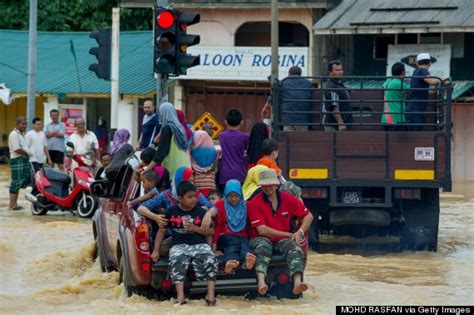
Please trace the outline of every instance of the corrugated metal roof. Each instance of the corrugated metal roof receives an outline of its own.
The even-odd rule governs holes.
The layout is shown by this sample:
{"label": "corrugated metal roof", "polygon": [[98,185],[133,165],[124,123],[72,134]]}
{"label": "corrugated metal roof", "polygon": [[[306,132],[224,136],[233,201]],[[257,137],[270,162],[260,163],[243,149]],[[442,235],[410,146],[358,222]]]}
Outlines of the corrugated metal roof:
{"label": "corrugated metal roof", "polygon": [[327,34],[402,33],[448,32],[474,32],[474,1],[468,0],[405,0],[401,1],[385,0],[343,0],[340,4],[331,10],[313,26],[314,34]]}
{"label": "corrugated metal roof", "polygon": [[[344,81],[344,85],[350,88],[357,89],[383,89],[384,80],[368,80],[362,81],[352,80]],[[469,90],[474,87],[474,81],[466,80],[468,81],[453,81],[453,89],[451,97],[453,100],[461,96]]]}
{"label": "corrugated metal roof", "polygon": [[[270,8],[271,0],[173,0],[173,6],[179,8],[258,8]],[[279,0],[278,3],[280,8],[328,8],[333,7],[338,0]],[[119,5],[126,7],[136,7],[149,8],[153,7],[157,0],[121,0]]]}
{"label": "corrugated metal roof", "polygon": [[[37,32],[37,56],[36,89],[37,93],[94,94],[110,94],[110,82],[105,81],[97,78],[94,73],[88,70],[89,65],[96,62],[96,58],[88,53],[89,49],[97,45],[94,39],[89,38],[89,33],[83,32],[66,33],[62,32]],[[153,77],[152,60],[152,32],[147,32],[122,32],[120,38],[120,69],[119,80],[120,84],[119,91],[124,94],[146,94],[151,92],[157,87]],[[23,93],[27,91],[28,48],[28,32],[22,31],[0,30],[0,83],[4,83],[15,93]],[[71,51],[71,41],[72,41],[77,59],[77,72],[73,55]],[[81,83],[79,84],[78,73]]]}

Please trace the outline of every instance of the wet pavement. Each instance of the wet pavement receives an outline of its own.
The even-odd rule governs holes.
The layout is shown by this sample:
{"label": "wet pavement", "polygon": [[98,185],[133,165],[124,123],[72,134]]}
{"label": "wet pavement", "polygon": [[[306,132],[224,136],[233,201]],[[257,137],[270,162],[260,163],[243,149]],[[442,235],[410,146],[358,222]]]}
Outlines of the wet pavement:
{"label": "wet pavement", "polygon": [[45,216],[33,216],[23,196],[27,189],[21,192],[19,201],[26,209],[22,211],[7,211],[8,201],[9,170],[7,166],[0,164],[0,313],[58,313],[119,314],[132,312],[166,314],[216,314],[224,311],[230,314],[254,313],[263,314],[334,314],[336,305],[354,304],[363,305],[459,305],[474,301],[474,185],[455,186],[455,194],[442,194],[438,252],[408,252],[396,253],[388,250],[391,240],[372,238],[364,240],[356,240],[346,237],[322,237],[324,249],[331,252],[322,254],[310,253],[305,278],[311,287],[302,300],[281,300],[267,299],[247,300],[241,297],[218,297],[218,306],[212,309],[206,306],[204,300],[191,300],[188,305],[177,306],[171,301],[156,301],[137,296],[127,297],[123,287],[118,285],[118,272],[102,273],[97,262],[93,261],[93,242],[90,220],[78,218],[67,212],[49,213]]}

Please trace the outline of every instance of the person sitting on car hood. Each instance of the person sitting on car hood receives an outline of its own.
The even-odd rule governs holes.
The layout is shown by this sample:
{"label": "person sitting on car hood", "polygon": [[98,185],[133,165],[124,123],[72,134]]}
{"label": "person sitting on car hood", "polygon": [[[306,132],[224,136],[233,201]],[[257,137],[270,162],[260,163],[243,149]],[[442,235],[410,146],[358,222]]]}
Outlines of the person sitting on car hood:
{"label": "person sitting on car hood", "polygon": [[[252,227],[255,228],[260,236],[255,238],[251,239],[250,243],[256,256],[255,269],[257,274],[259,294],[263,295],[267,293],[268,287],[265,281],[268,266],[271,260],[273,250],[277,249],[286,260],[294,283],[293,294],[297,295],[307,290],[308,286],[302,280],[304,265],[304,254],[299,244],[304,240],[305,232],[309,227],[313,219],[312,215],[302,202],[290,194],[277,189],[280,184],[276,171],[273,169],[266,169],[259,173],[259,184],[262,188],[262,192],[255,196],[250,203],[253,209],[250,213],[250,219]],[[291,221],[294,217],[303,219],[299,230],[293,233],[291,231]]]}

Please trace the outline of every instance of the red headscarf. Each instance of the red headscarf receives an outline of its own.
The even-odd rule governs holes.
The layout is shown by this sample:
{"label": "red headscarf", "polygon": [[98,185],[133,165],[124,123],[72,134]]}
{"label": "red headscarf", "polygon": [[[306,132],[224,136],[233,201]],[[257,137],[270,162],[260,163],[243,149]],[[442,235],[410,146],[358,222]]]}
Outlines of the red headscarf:
{"label": "red headscarf", "polygon": [[178,118],[179,121],[184,128],[186,133],[186,136],[188,141],[190,140],[192,136],[192,132],[188,127],[186,121],[185,115],[183,111],[178,109],[176,109],[177,114]]}

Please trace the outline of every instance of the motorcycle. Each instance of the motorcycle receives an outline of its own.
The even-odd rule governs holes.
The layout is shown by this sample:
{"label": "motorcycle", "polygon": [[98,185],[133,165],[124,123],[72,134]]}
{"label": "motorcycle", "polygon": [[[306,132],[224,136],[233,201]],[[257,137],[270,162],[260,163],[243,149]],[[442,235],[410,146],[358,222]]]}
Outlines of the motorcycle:
{"label": "motorcycle", "polygon": [[67,174],[55,169],[48,167],[44,167],[37,172],[34,177],[35,181],[34,187],[31,193],[24,197],[31,202],[31,210],[33,215],[44,215],[49,211],[70,211],[79,215],[79,217],[88,218],[93,216],[98,206],[99,202],[98,198],[91,195],[90,189],[90,185],[94,180],[92,169],[94,161],[89,154],[79,155],[74,152],[74,144],[70,142],[66,143],[67,150],[66,155],[79,165],[72,170],[72,178],[73,184],[71,189],[69,188],[71,183],[71,177]]}

